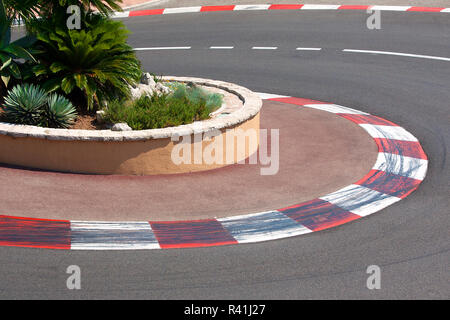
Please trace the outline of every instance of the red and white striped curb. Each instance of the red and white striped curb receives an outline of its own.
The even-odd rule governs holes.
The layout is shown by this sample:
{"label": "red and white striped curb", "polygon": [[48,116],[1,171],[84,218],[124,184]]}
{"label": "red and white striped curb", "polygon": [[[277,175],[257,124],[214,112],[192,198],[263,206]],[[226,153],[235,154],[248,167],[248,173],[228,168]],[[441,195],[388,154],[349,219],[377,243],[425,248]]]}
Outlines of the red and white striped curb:
{"label": "red and white striped curb", "polygon": [[196,6],[172,8],[153,9],[143,10],[133,10],[121,12],[117,12],[112,16],[119,18],[139,16],[158,15],[168,14],[187,13],[211,12],[230,11],[243,11],[254,10],[258,11],[267,10],[365,10],[384,11],[407,12],[417,12],[440,13],[450,13],[450,8],[438,7],[401,6],[368,5],[333,5],[311,4],[255,4],[251,5],[231,5],[209,6]]}
{"label": "red and white striped curb", "polygon": [[261,98],[295,105],[301,108],[312,108],[333,113],[357,124],[366,131],[375,141],[379,150],[377,161],[366,176],[352,184],[334,192],[313,200],[271,211],[224,218],[187,221],[153,222],[149,221],[135,222],[106,222],[51,220],[5,216],[0,216],[0,245],[59,249],[92,250],[158,249],[214,246],[244,243],[252,243],[290,237],[331,228],[372,214],[403,199],[416,189],[425,177],[428,164],[427,156],[416,138],[403,128],[389,121],[367,113],[338,105],[306,99],[260,93]]}
{"label": "red and white striped curb", "polygon": [[[225,11],[244,11],[285,10],[368,10],[381,11],[404,12],[415,12],[438,13],[450,13],[450,8],[438,7],[401,6],[369,5],[333,5],[311,4],[254,4],[252,5],[231,5],[209,6],[195,6],[172,8],[151,9],[143,10],[128,10],[121,12],[114,12],[112,15],[113,18],[125,18],[139,16],[164,15],[166,14],[189,13],[218,12]],[[18,21],[14,21],[15,25],[19,24]]]}

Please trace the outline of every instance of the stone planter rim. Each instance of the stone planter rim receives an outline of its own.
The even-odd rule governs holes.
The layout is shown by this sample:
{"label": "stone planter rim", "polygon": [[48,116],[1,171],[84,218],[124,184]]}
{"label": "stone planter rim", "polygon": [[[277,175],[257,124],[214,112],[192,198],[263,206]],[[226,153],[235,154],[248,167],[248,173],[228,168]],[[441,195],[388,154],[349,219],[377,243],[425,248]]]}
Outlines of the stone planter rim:
{"label": "stone planter rim", "polygon": [[190,77],[184,77],[166,76],[161,79],[168,81],[177,81],[186,83],[191,82],[200,85],[218,88],[229,92],[238,96],[243,103],[243,107],[236,111],[228,115],[211,119],[195,122],[190,124],[173,127],[153,129],[130,131],[92,130],[60,129],[46,128],[33,126],[12,124],[8,123],[0,122],[0,134],[17,138],[22,138],[26,137],[51,140],[72,141],[141,141],[155,139],[171,138],[175,136],[184,136],[194,134],[201,134],[216,130],[228,128],[243,123],[258,114],[262,106],[262,99],[250,90],[241,86],[231,83],[215,80]]}

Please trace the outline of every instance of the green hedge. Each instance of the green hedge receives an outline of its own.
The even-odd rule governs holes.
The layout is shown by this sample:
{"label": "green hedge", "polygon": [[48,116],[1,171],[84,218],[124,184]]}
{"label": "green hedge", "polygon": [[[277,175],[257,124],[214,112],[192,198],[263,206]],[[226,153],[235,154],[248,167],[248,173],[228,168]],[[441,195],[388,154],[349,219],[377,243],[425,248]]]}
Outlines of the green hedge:
{"label": "green hedge", "polygon": [[117,101],[110,103],[105,111],[105,121],[111,123],[127,123],[134,130],[141,130],[177,126],[207,119],[211,113],[222,105],[223,96],[216,93],[210,93],[196,86],[189,86],[173,83],[168,85],[173,89],[173,93],[159,95],[156,93],[151,96],[143,96],[136,100],[131,102]]}

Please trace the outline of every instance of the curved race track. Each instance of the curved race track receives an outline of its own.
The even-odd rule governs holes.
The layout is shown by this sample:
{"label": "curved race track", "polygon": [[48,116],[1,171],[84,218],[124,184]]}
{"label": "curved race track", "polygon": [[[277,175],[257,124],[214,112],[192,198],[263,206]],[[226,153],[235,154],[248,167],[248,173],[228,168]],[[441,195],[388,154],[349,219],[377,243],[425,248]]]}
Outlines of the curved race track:
{"label": "curved race track", "polygon": [[[448,298],[450,291],[448,280],[450,239],[449,234],[449,194],[450,166],[447,159],[447,150],[450,145],[450,61],[401,56],[346,52],[342,49],[388,51],[450,58],[450,21],[447,13],[382,12],[381,30],[367,30],[366,25],[367,14],[363,11],[325,12],[312,11],[306,12],[283,11],[279,12],[220,12],[204,14],[177,14],[166,16],[135,17],[124,20],[133,33],[129,41],[134,48],[178,46],[192,47],[186,50],[138,51],[144,69],[157,73],[210,78],[237,83],[256,91],[328,101],[358,109],[396,122],[418,138],[430,159],[427,177],[417,191],[404,200],[364,219],[335,228],[299,237],[256,244],[207,248],[157,251],[103,252],[58,251],[37,249],[0,247],[0,298],[93,298],[214,299],[391,298]],[[82,269],[82,291],[66,290],[66,267],[77,264]],[[366,268],[373,264],[381,266],[382,277],[381,290],[367,290],[366,285]],[[277,47],[277,50],[253,50],[252,47]],[[226,50],[210,49],[211,46],[234,46]],[[323,48],[311,51],[296,50],[297,47]]]}

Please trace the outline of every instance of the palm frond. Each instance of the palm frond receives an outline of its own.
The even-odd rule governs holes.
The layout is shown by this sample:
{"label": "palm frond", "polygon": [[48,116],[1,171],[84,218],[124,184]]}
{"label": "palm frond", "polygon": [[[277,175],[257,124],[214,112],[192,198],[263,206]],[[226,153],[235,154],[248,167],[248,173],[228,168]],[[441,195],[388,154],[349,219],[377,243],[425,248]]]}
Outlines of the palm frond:
{"label": "palm frond", "polygon": [[41,65],[35,68],[35,76],[41,76],[52,82],[52,87],[57,85],[53,78],[61,79],[59,89],[69,95],[75,90],[80,90],[84,94],[88,109],[93,109],[95,105],[121,96],[127,98],[130,94],[129,85],[134,85],[140,80],[141,74],[140,64],[132,48],[126,43],[128,32],[123,24],[95,14],[87,14],[86,19],[86,27],[82,30],[70,30],[59,28],[52,30],[47,29],[48,22],[42,19],[42,28],[36,23],[40,45],[45,53],[38,55]]}

